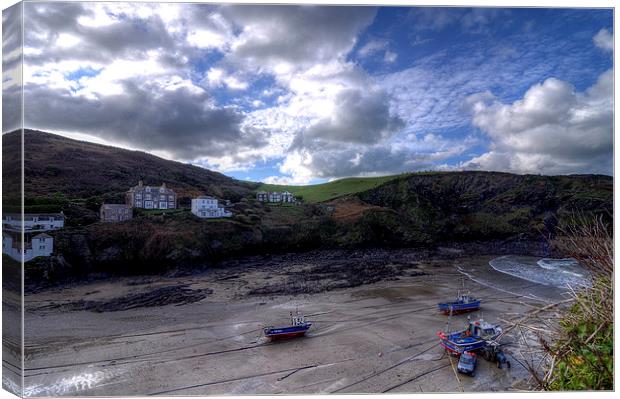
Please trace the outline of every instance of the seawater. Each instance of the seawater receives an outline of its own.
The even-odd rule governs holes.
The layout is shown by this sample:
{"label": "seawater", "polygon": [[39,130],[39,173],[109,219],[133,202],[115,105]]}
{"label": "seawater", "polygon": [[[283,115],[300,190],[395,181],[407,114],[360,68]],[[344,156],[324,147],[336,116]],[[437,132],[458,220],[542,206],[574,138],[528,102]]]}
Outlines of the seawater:
{"label": "seawater", "polygon": [[510,255],[494,258],[489,263],[492,268],[500,272],[525,280],[544,285],[562,288],[570,287],[574,288],[578,288],[591,285],[591,280],[590,275],[587,270],[580,265],[575,259],[569,258],[560,259],[544,258],[540,259],[529,257]]}

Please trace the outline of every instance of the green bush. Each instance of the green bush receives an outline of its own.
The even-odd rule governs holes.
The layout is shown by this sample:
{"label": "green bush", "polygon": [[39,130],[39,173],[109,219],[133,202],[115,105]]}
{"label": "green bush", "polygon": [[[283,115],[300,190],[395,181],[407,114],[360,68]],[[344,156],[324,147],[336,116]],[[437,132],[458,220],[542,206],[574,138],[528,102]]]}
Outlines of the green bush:
{"label": "green bush", "polygon": [[561,337],[554,343],[553,351],[556,355],[556,363],[548,389],[553,390],[613,390],[613,384],[614,358],[613,354],[614,326],[607,318],[600,316],[611,312],[609,300],[605,300],[606,295],[600,296],[601,289],[607,290],[611,285],[608,281],[598,280],[593,290],[577,294],[576,302],[565,315],[560,324]]}

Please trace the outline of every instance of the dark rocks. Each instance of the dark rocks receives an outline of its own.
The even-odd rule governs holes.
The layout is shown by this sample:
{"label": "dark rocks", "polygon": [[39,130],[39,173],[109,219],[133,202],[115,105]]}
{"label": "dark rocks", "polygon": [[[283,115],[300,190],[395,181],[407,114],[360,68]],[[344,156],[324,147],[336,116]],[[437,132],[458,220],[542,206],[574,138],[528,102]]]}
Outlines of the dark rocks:
{"label": "dark rocks", "polygon": [[314,293],[369,284],[381,281],[396,280],[400,276],[420,276],[425,274],[418,269],[418,264],[414,261],[419,259],[420,253],[406,250],[397,250],[367,249],[365,250],[353,250],[315,251],[304,254],[289,254],[278,257],[278,261],[286,266],[291,271],[285,272],[286,278],[270,284],[250,290],[249,295],[290,295],[306,293]]}
{"label": "dark rocks", "polygon": [[82,300],[66,303],[46,305],[33,310],[61,309],[59,310],[76,311],[112,312],[144,307],[152,307],[163,306],[172,304],[177,305],[182,305],[197,302],[205,298],[213,291],[209,289],[196,290],[188,288],[185,284],[180,286],[169,286],[157,288],[147,292],[130,294],[107,301],[90,301]]}

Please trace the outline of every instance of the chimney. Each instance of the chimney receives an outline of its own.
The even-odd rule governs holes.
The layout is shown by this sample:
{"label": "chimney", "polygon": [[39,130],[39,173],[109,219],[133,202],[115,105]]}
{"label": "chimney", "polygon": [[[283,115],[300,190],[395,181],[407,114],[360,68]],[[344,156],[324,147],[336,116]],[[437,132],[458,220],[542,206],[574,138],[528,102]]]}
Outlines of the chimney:
{"label": "chimney", "polygon": [[163,182],[161,187],[165,189],[166,187],[165,181],[164,184]]}
{"label": "chimney", "polygon": [[138,185],[140,187],[144,186],[143,185],[143,181],[141,180],[139,180]]}

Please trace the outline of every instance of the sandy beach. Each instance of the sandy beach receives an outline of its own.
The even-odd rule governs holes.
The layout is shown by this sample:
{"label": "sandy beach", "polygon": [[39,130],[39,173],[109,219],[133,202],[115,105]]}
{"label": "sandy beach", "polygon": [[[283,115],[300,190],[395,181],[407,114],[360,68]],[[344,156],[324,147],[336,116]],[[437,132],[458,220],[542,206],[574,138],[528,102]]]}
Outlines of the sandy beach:
{"label": "sandy beach", "polygon": [[[125,278],[30,294],[26,298],[26,361],[25,394],[29,396],[150,395],[190,395],[419,392],[502,391],[528,389],[526,371],[513,356],[518,350],[510,333],[502,339],[513,367],[499,370],[496,365],[480,359],[476,377],[455,376],[452,366],[456,361],[445,355],[435,333],[447,327],[448,317],[437,313],[436,302],[453,298],[463,287],[483,299],[483,310],[473,314],[493,323],[517,317],[531,307],[560,297],[561,290],[527,281],[493,270],[488,263],[494,256],[425,260],[400,250],[392,255],[380,254],[371,260],[365,255],[349,255],[337,273],[323,275],[321,285],[311,278],[333,261],[320,252],[303,256],[303,262],[291,262],[295,255],[255,259],[189,276]],[[262,335],[262,328],[268,325],[287,324],[289,311],[301,310],[313,324],[306,337],[282,342],[269,342]],[[382,275],[368,275],[354,269],[349,271],[366,278],[358,285],[346,288],[344,268],[365,263],[384,266]],[[451,317],[449,329],[464,328],[467,315]]]}

